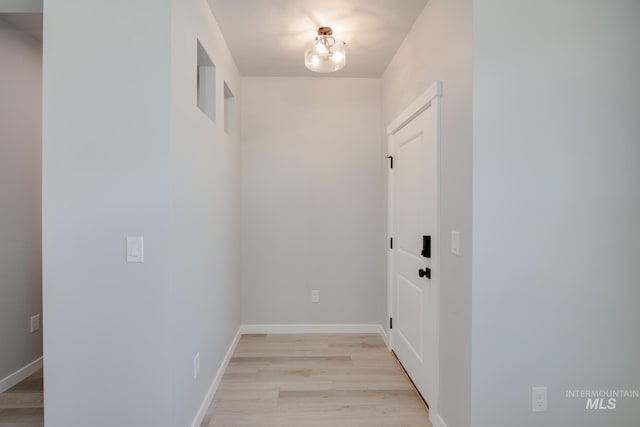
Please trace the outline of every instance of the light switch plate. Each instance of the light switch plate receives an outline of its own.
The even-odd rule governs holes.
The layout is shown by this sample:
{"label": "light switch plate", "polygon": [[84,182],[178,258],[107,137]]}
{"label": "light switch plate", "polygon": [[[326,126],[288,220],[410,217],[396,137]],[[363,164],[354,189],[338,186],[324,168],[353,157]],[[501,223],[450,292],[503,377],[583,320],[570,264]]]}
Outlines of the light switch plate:
{"label": "light switch plate", "polygon": [[452,231],[451,236],[451,253],[454,255],[460,255],[460,233],[457,231]]}
{"label": "light switch plate", "polygon": [[126,240],[127,244],[127,263],[140,263],[144,262],[144,240],[142,236],[128,236]]}
{"label": "light switch plate", "polygon": [[40,315],[38,314],[39,315],[35,315],[30,318],[30,333],[34,333],[40,330]]}

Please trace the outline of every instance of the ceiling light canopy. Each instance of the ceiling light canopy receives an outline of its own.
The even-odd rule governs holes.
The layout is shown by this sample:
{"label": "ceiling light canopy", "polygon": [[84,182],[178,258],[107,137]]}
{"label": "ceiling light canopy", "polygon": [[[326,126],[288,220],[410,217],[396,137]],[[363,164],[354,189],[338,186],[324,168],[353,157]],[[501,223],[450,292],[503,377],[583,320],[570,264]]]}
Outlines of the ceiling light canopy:
{"label": "ceiling light canopy", "polygon": [[333,30],[329,27],[320,27],[314,41],[313,47],[305,52],[305,66],[312,71],[322,73],[327,73],[337,71],[343,68],[346,63],[346,52],[345,47],[346,43],[342,41],[337,41],[333,36]]}

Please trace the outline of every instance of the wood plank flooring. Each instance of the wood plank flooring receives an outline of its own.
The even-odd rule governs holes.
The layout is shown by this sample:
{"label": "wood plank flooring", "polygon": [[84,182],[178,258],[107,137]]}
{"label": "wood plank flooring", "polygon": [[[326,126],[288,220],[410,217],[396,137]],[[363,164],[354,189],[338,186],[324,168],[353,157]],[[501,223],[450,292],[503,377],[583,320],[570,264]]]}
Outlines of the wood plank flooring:
{"label": "wood plank flooring", "polygon": [[43,371],[40,370],[0,395],[0,427],[44,427],[43,395]]}
{"label": "wood plank flooring", "polygon": [[201,427],[431,427],[426,410],[408,381],[379,336],[374,334],[310,334],[306,335],[245,335],[241,338]]}
{"label": "wood plank flooring", "polygon": [[[431,427],[427,413],[410,384],[378,335],[361,334],[311,335],[245,335],[241,339],[201,427]],[[0,396],[0,427],[43,427],[43,404],[42,369]]]}

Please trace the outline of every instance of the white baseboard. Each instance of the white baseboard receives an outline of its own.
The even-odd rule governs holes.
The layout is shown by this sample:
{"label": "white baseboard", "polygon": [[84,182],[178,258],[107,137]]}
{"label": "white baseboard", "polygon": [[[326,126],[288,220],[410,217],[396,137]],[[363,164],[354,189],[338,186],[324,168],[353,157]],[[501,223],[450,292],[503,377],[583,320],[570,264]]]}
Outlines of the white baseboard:
{"label": "white baseboard", "polygon": [[211,403],[237,345],[241,335],[248,334],[280,334],[303,333],[363,333],[380,334],[386,342],[387,336],[382,326],[377,324],[265,324],[261,325],[241,325],[225,356],[201,405],[190,427],[199,427],[202,422]]}
{"label": "white baseboard", "polygon": [[241,327],[240,327],[229,348],[224,358],[200,407],[190,427],[199,427],[203,420],[216,392],[231,358],[235,350],[241,335]]}
{"label": "white baseboard", "polygon": [[0,380],[0,393],[4,392],[28,377],[36,372],[43,367],[43,357],[40,357],[22,368],[4,378],[5,379]]}
{"label": "white baseboard", "polygon": [[380,326],[380,330],[379,332],[383,339],[388,349],[391,350],[390,348],[389,337],[384,327]]}
{"label": "white baseboard", "polygon": [[239,328],[242,334],[295,334],[318,333],[361,333],[384,334],[383,326],[376,324],[256,324],[252,325],[243,325]]}
{"label": "white baseboard", "polygon": [[444,421],[438,413],[434,411],[435,412],[430,412],[429,417],[433,427],[447,427],[446,423]]}

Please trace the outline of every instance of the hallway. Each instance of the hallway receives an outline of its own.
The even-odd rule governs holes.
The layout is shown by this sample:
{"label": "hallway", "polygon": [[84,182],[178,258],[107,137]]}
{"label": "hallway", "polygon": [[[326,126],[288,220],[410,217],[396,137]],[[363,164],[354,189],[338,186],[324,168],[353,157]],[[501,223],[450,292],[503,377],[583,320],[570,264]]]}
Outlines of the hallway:
{"label": "hallway", "polygon": [[[41,0],[0,0],[0,427],[383,427],[604,427],[640,427],[640,309],[637,261],[640,257],[640,48],[640,0],[512,2],[508,0],[145,0],[130,2]],[[612,394],[633,398],[606,401]]]}
{"label": "hallway", "polygon": [[201,427],[327,427],[331,426],[352,427],[431,427],[426,409],[390,353],[380,336],[373,334],[352,334],[264,335],[242,335]]}

